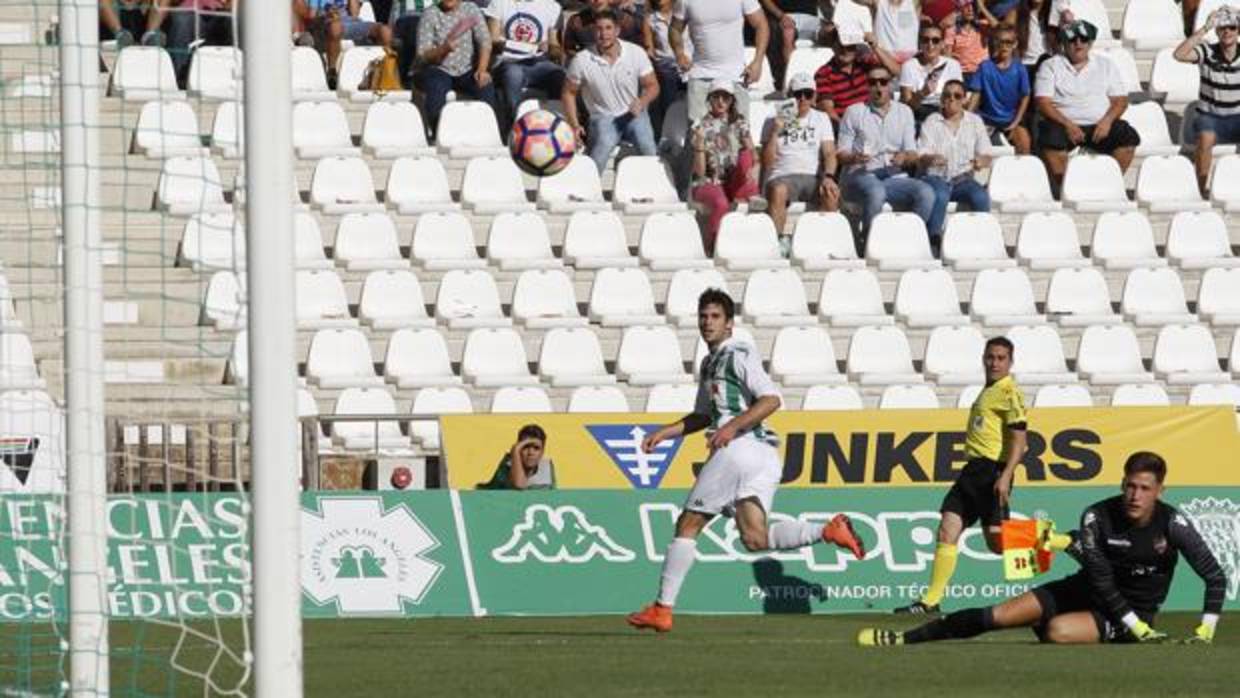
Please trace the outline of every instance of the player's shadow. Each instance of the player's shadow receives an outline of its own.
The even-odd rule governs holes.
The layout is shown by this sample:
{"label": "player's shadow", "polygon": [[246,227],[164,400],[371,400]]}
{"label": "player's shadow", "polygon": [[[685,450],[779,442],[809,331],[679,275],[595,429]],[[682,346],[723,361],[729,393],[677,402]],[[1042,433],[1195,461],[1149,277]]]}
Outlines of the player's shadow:
{"label": "player's shadow", "polygon": [[785,574],[782,562],[772,558],[763,558],[752,563],[754,579],[763,592],[763,612],[769,614],[811,614],[811,600],[825,600],[825,591],[821,585],[811,583],[801,578]]}

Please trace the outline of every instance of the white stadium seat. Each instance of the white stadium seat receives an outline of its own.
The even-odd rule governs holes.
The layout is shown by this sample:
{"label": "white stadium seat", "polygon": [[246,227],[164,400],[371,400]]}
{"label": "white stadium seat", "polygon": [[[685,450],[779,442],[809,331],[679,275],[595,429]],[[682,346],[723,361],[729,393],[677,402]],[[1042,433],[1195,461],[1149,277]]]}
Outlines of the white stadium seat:
{"label": "white stadium seat", "polygon": [[691,412],[694,408],[697,391],[697,386],[691,383],[667,384],[657,384],[650,387],[643,411],[650,413],[668,412],[683,415]]}
{"label": "white stadium seat", "polygon": [[[355,46],[344,51],[340,59],[337,84],[337,91],[340,98],[348,101],[365,103],[380,98],[402,102],[408,104],[411,97],[410,90],[397,90],[380,93],[362,87],[367,69],[372,61],[383,58],[385,49],[380,46]],[[363,3],[363,7],[368,7],[369,3]]]}
{"label": "white stadium seat", "polygon": [[880,396],[878,405],[879,409],[938,409],[940,405],[934,389],[927,385],[921,384],[898,384],[886,386]]}
{"label": "white stadium seat", "polygon": [[1062,196],[1063,203],[1079,212],[1125,211],[1135,209],[1138,205],[1127,198],[1123,175],[1116,160],[1110,156],[1085,154],[1077,154],[1070,157],[1064,177]]}
{"label": "white stadium seat", "polygon": [[1155,326],[1176,323],[1196,323],[1196,315],[1189,312],[1183,287],[1177,271],[1167,268],[1138,268],[1132,270],[1125,280],[1120,310],[1132,322],[1140,326]]}
{"label": "white stadium seat", "polygon": [[355,326],[358,321],[350,316],[345,288],[339,276],[332,270],[297,270],[296,275],[296,307],[297,327],[305,329],[311,329]]}
{"label": "white stadium seat", "polygon": [[1093,403],[1092,397],[1087,387],[1077,384],[1048,384],[1040,387],[1034,395],[1031,407],[1039,408],[1054,407],[1091,407]]}
{"label": "white stadium seat", "polygon": [[1221,370],[1214,338],[1209,328],[1201,325],[1166,325],[1160,329],[1154,347],[1152,365],[1154,373],[1170,385],[1226,382],[1229,378],[1229,374]]}
{"label": "white stadium seat", "polygon": [[728,292],[728,285],[723,275],[718,269],[683,269],[675,272],[668,283],[664,306],[665,315],[671,322],[680,327],[697,327],[698,299],[702,292],[712,287]]}
{"label": "white stadium seat", "polygon": [[969,318],[961,312],[961,304],[952,275],[944,269],[909,269],[902,273],[897,286],[894,302],[895,315],[909,328],[935,327],[942,325],[969,325]]}
{"label": "white stadium seat", "polygon": [[303,102],[295,104],[293,108],[293,118],[292,139],[294,148],[299,158],[313,160],[331,156],[348,157],[360,155],[360,149],[353,145],[349,124],[343,108],[335,101],[329,102]]}
{"label": "white stadium seat", "polygon": [[1046,323],[1046,316],[1038,311],[1031,281],[1024,269],[1013,268],[1009,269],[986,269],[979,272],[974,280],[970,295],[970,314],[987,327],[1003,327],[1015,325],[1033,325]]}
{"label": "white stadium seat", "polygon": [[958,386],[982,383],[985,379],[982,360],[986,338],[977,329],[971,326],[959,327],[953,326],[934,327],[931,332],[925,349],[924,372],[926,376],[940,385]]}
{"label": "white stadium seat", "polygon": [[227,101],[219,104],[212,122],[211,139],[211,146],[215,152],[227,159],[236,159],[243,155],[244,140],[243,115],[244,110],[240,103],[235,101]]}
{"label": "white stadium seat", "polygon": [[1138,104],[1130,105],[1123,115],[1123,119],[1139,133],[1141,142],[1136,151],[1137,157],[1160,156],[1174,156],[1179,154],[1180,146],[1174,143],[1171,136],[1165,112],[1160,104],[1154,100]]}
{"label": "white stadium seat", "polygon": [[566,412],[571,413],[626,413],[631,410],[623,391],[616,386],[609,385],[597,386],[586,385],[578,387],[571,392]]}
{"label": "white stadium seat", "polygon": [[142,153],[151,158],[162,158],[172,156],[207,156],[210,150],[203,145],[198,125],[198,119],[192,107],[185,101],[151,101],[142,105],[133,136],[133,151]]}
{"label": "white stadium seat", "polygon": [[350,328],[319,329],[311,339],[306,362],[306,377],[310,383],[322,389],[339,389],[353,387],[373,387],[383,385],[383,379],[376,374],[367,336],[359,330]]}
{"label": "white stadium seat", "polygon": [[864,403],[859,392],[852,385],[817,385],[809,388],[806,392],[802,401],[801,410],[808,411],[864,410]]}
{"label": "white stadium seat", "polygon": [[724,215],[720,225],[715,245],[715,260],[729,270],[775,269],[789,267],[789,262],[782,256],[776,231],[771,217],[765,214],[752,214],[732,212]]}
{"label": "white stadium seat", "polygon": [[1149,92],[1155,95],[1164,94],[1164,104],[1185,105],[1198,99],[1200,78],[1198,66],[1179,62],[1174,59],[1173,48],[1164,48],[1157,53],[1154,60],[1149,85]]}
{"label": "white stadium seat", "polygon": [[[315,398],[309,390],[299,387],[297,391],[297,417],[318,417],[320,413]],[[314,423],[313,431],[319,452],[329,451],[333,448],[331,440],[323,431],[321,423]],[[301,449],[300,432],[300,425],[298,426],[299,433],[298,448]]]}
{"label": "white stadium seat", "polygon": [[1130,94],[1138,93],[1144,96],[1145,91],[1142,85],[1140,69],[1132,52],[1120,45],[1096,48],[1091,52],[1091,56],[1099,55],[1109,59],[1118,71],[1124,91]]}
{"label": "white stadium seat", "polygon": [[616,378],[606,372],[600,343],[594,331],[586,327],[568,328],[550,329],[543,337],[539,353],[538,363],[540,376],[553,387],[572,387],[586,385],[610,385],[616,382]]}
{"label": "white stadium seat", "polygon": [[988,212],[960,212],[948,216],[942,243],[942,261],[959,271],[1012,267],[1017,264],[1007,253],[1001,223],[995,215]]}
{"label": "white stadium seat", "polygon": [[109,88],[109,94],[131,102],[144,102],[183,97],[178,88],[174,68],[170,56],[164,48],[145,46],[128,46],[119,52],[111,73]]}
{"label": "white stadium seat", "polygon": [[820,68],[831,60],[834,52],[830,48],[809,46],[805,47],[798,46],[792,53],[788,60],[785,72],[787,76],[793,76],[799,73],[806,73],[812,76]]}
{"label": "white stadium seat", "polygon": [[808,303],[802,279],[792,269],[757,269],[749,274],[745,287],[742,308],[746,322],[763,327],[814,324],[815,319],[809,312]]}
{"label": "white stadium seat", "polygon": [[1018,260],[1032,270],[1041,270],[1090,266],[1090,261],[1083,256],[1076,224],[1072,216],[1064,212],[1031,212],[1023,217],[1017,238],[1016,253]]}
{"label": "white stadium seat", "polygon": [[1090,246],[1092,258],[1108,270],[1125,269],[1166,265],[1166,260],[1159,257],[1155,246],[1154,235],[1149,219],[1140,211],[1123,212],[1107,212],[1100,215],[1095,225]]}
{"label": "white stadium seat", "polygon": [[229,212],[197,213],[190,216],[184,227],[178,253],[178,265],[188,265],[196,271],[217,268],[230,269],[244,265],[246,245],[244,227],[237,220],[233,213]]}
{"label": "white stadium seat", "polygon": [[246,328],[248,318],[244,274],[240,276],[231,270],[220,270],[212,274],[207,286],[201,311],[201,324],[212,324],[218,331],[237,330]]}
{"label": "white stadium seat", "polygon": [[[756,348],[761,347],[753,333],[749,328],[739,325],[734,325],[732,333],[732,338],[736,341],[750,344]],[[695,374],[699,372],[704,360],[709,355],[709,348],[705,342],[699,337],[696,342],[693,360],[691,365]]]}
{"label": "white stadium seat", "polygon": [[384,208],[376,199],[375,188],[370,169],[366,161],[359,157],[333,157],[321,158],[316,164],[311,180],[310,203],[329,215],[339,215],[351,212],[381,212]]}
{"label": "white stadium seat", "polygon": [[1230,154],[1216,160],[1209,181],[1209,186],[1211,201],[1217,206],[1222,208],[1228,213],[1240,212],[1240,154]]}
{"label": "white stadium seat", "polygon": [[420,215],[414,230],[411,246],[411,258],[414,264],[427,270],[484,269],[487,262],[479,257],[470,220],[458,212],[437,212]]}
{"label": "white stadium seat", "polygon": [[618,378],[626,381],[631,385],[647,385],[689,383],[694,380],[693,376],[685,372],[679,341],[674,331],[665,326],[633,326],[625,329],[621,338],[617,356],[615,373]]}
{"label": "white stadium seat", "polygon": [[681,202],[661,159],[656,156],[631,156],[623,159],[617,164],[613,196],[614,203],[626,214],[637,214],[657,212],[673,212],[685,209],[685,204]]}
{"label": "white stadium seat", "polygon": [[333,262],[326,257],[324,248],[322,235],[317,219],[306,211],[297,211],[294,215],[294,259],[297,269],[329,269],[333,267]]}
{"label": "white stadium seat", "polygon": [[605,268],[596,272],[591,288],[589,300],[589,318],[605,327],[620,327],[638,325],[655,325],[664,323],[664,318],[656,311],[653,293],[649,279],[641,269]]}
{"label": "white stadium seat", "polygon": [[435,151],[427,143],[425,127],[419,109],[410,101],[379,101],[371,104],[366,113],[361,130],[361,144],[366,152],[379,159],[391,159],[401,157],[432,155]]}
{"label": "white stadium seat", "polygon": [[1183,211],[1210,210],[1210,203],[1202,199],[1193,165],[1186,157],[1178,155],[1146,157],[1142,162],[1138,175],[1136,194],[1137,200],[1153,213],[1169,213]]}
{"label": "white stadium seat", "polygon": [[1076,373],[1068,370],[1061,337],[1053,326],[1045,325],[1035,326],[1013,326],[1005,335],[1014,345],[1012,371],[1019,383],[1028,384],[1074,383],[1078,380]]}
{"label": "white stadium seat", "polygon": [[550,238],[543,215],[532,212],[519,213],[505,212],[496,216],[491,224],[487,244],[488,261],[503,271],[517,271],[529,269],[545,269],[562,268],[563,262],[552,254]]}
{"label": "white stadium seat", "polygon": [[212,100],[239,100],[243,98],[242,84],[244,72],[243,55],[240,48],[229,46],[211,46],[199,45],[191,55],[187,81],[188,93],[191,97]]}
{"label": "white stadium seat", "polygon": [[496,391],[492,398],[490,405],[490,413],[545,413],[553,411],[549,396],[543,388],[536,386],[505,386]]}
{"label": "white stadium seat", "polygon": [[660,212],[649,215],[643,224],[639,242],[639,258],[653,271],[714,268],[714,262],[705,256],[700,230],[694,215],[688,211],[674,213]]}
{"label": "white stadium seat", "polygon": [[440,117],[437,136],[438,149],[446,152],[454,159],[507,156],[507,149],[502,143],[495,113],[488,103],[477,101],[455,101],[445,105]]}
{"label": "white stadium seat", "polygon": [[295,101],[327,101],[336,99],[335,94],[328,89],[322,59],[317,51],[313,48],[301,46],[292,47],[291,60],[292,96]]}
{"label": "white stadium seat", "polygon": [[880,213],[872,222],[866,246],[866,260],[877,264],[879,270],[901,270],[914,268],[940,267],[940,262],[932,256],[924,221],[914,213]]}
{"label": "white stadium seat", "polygon": [[384,372],[386,380],[401,389],[459,385],[462,379],[453,373],[447,345],[442,335],[433,328],[406,328],[395,331],[388,342],[384,362]]}
{"label": "white stadium seat", "polygon": [[873,271],[863,269],[832,269],[825,274],[818,299],[818,315],[830,325],[836,327],[849,327],[894,324],[894,318],[885,311],[882,293],[877,275]]}
{"label": "white stadium seat", "polygon": [[[398,420],[376,421],[342,421],[332,422],[331,431],[334,440],[348,450],[395,449],[406,449],[409,445],[409,439],[401,433]],[[396,415],[395,401],[384,388],[346,388],[338,397],[332,413],[339,415]]]}
{"label": "white stadium seat", "polygon": [[776,114],[778,103],[761,99],[751,100],[749,101],[748,122],[752,142],[760,149],[762,142],[766,123]]}
{"label": "white stadium seat", "polygon": [[461,203],[479,214],[528,211],[535,210],[535,205],[528,201],[521,173],[510,157],[476,157],[470,160],[466,166],[461,191]]}
{"label": "white stadium seat", "polygon": [[1119,43],[1114,37],[1114,33],[1110,21],[1110,14],[1106,3],[1102,0],[1071,0],[1070,4],[1065,2],[1075,19],[1088,21],[1096,27],[1098,35],[1094,45],[1101,47],[1115,45]]}
{"label": "white stadium seat", "polygon": [[630,253],[623,221],[615,212],[608,210],[601,211],[579,210],[572,214],[565,229],[562,254],[565,262],[577,269],[597,269],[605,267],[621,267],[638,266],[640,261]]}
{"label": "white stadium seat", "polygon": [[461,366],[461,373],[465,381],[479,387],[491,387],[529,385],[537,384],[538,378],[530,373],[528,362],[520,334],[511,328],[482,327],[471,330],[465,341]]}
{"label": "white stadium seat", "polygon": [[956,405],[957,409],[969,409],[985,387],[979,384],[965,386],[958,395]]}
{"label": "white stadium seat", "polygon": [[238,386],[248,386],[248,331],[243,327],[234,337],[226,367],[225,375],[226,381]]}
{"label": "white stadium seat", "polygon": [[993,159],[988,189],[993,204],[1000,212],[1013,213],[1059,210],[1060,205],[1053,197],[1048,176],[1042,161],[1034,156],[1004,156]]}
{"label": "white stadium seat", "polygon": [[554,213],[563,213],[586,210],[591,211],[610,210],[610,204],[605,200],[598,170],[593,161],[587,157],[574,157],[562,171],[552,176],[539,178],[538,182],[537,199],[538,205]]}
{"label": "white stadium seat", "polygon": [[826,331],[818,326],[789,326],[781,329],[775,338],[770,358],[770,373],[774,379],[787,386],[802,386],[841,383],[847,382],[847,377],[839,372],[831,340]]}
{"label": "white stadium seat", "polygon": [[1082,326],[1102,324],[1116,324],[1122,322],[1122,317],[1113,311],[1106,280],[1098,269],[1090,268],[1064,268],[1054,271],[1048,286],[1045,308],[1048,317],[1064,326]]}
{"label": "white stadium seat", "polygon": [[371,213],[350,213],[343,216],[338,224],[334,247],[334,259],[349,271],[367,271],[381,269],[397,269],[408,268],[410,262],[402,257],[394,220],[384,212]]}
{"label": "white stadium seat", "polygon": [[1225,326],[1240,325],[1240,268],[1217,268],[1207,270],[1203,275],[1199,286],[1197,302],[1197,311],[1200,316],[1215,326]]}
{"label": "white stadium seat", "polygon": [[1170,225],[1166,245],[1166,255],[1171,262],[1184,270],[1240,267],[1240,259],[1233,255],[1226,222],[1217,211],[1182,212],[1175,215]]}
{"label": "white stadium seat", "polygon": [[907,338],[902,330],[896,327],[868,326],[857,329],[851,338],[847,358],[847,370],[849,375],[863,385],[882,385],[923,382],[922,376],[913,369],[911,350]]}
{"label": "white stadium seat", "polygon": [[1127,43],[1131,44],[1137,49],[1147,51],[1177,46],[1184,39],[1183,22],[1179,8],[1173,0],[1128,0],[1124,10],[1120,37]]}
{"label": "white stadium seat", "polygon": [[433,156],[401,157],[394,161],[388,175],[385,187],[386,201],[397,208],[401,215],[414,215],[431,212],[450,212],[460,210],[460,205],[452,199],[447,174],[441,162]]}
{"label": "white stadium seat", "polygon": [[791,260],[805,271],[842,268],[863,268],[866,262],[858,257],[856,247],[848,219],[838,212],[815,212],[806,213],[798,217],[792,238]]}
{"label": "white stadium seat", "polygon": [[1144,384],[1123,384],[1116,387],[1111,397],[1111,406],[1170,406],[1170,400],[1164,388],[1156,383],[1146,383]]}
{"label": "white stadium seat", "polygon": [[1214,384],[1201,384],[1193,386],[1189,394],[1188,405],[1225,405],[1240,408],[1240,384],[1229,382]]}
{"label": "white stadium seat", "polygon": [[[413,400],[411,414],[432,415],[473,413],[473,406],[468,394],[460,387],[429,387],[418,391]],[[429,450],[438,450],[440,446],[439,419],[411,420],[409,430],[410,435],[423,448]]]}
{"label": "white stadium seat", "polygon": [[1077,362],[1077,371],[1092,384],[1116,385],[1126,383],[1141,383],[1153,381],[1153,375],[1145,370],[1136,336],[1127,325],[1093,325],[1083,331],[1078,349]]}
{"label": "white stadium seat", "polygon": [[513,320],[530,329],[561,327],[580,327],[588,324],[588,320],[579,313],[572,281],[563,269],[532,269],[521,273],[515,284],[511,311]]}
{"label": "white stadium seat", "polygon": [[1235,376],[1240,377],[1240,328],[1237,328],[1232,339],[1228,356],[1228,367]]}
{"label": "white stadium seat", "polygon": [[188,215],[194,213],[232,210],[224,198],[220,174],[211,158],[199,156],[168,157],[163,161],[157,186],[157,200],[158,208],[174,215]]}
{"label": "white stadium seat", "polygon": [[428,316],[423,293],[418,279],[409,269],[395,270],[378,270],[370,272],[366,277],[360,294],[358,315],[361,322],[375,330],[434,327],[435,319]]}
{"label": "white stadium seat", "polygon": [[498,288],[492,275],[484,270],[467,270],[457,269],[446,272],[441,279],[435,302],[435,312],[438,320],[453,329],[488,327],[492,328],[509,326],[512,322],[503,315]]}

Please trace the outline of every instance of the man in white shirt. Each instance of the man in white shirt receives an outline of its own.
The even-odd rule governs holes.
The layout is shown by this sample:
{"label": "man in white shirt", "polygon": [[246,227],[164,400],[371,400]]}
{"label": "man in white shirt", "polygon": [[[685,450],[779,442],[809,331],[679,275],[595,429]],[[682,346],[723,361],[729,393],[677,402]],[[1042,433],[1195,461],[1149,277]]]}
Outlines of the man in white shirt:
{"label": "man in white shirt", "polygon": [[[761,79],[763,58],[768,47],[769,27],[758,0],[676,0],[669,32],[669,41],[677,62],[688,78],[688,118],[690,123],[697,123],[707,112],[706,101],[711,83],[721,79],[734,81],[736,85],[736,107],[739,113],[748,114],[749,101],[746,88]],[[743,32],[744,22],[754,29],[754,58],[746,65]],[[685,50],[683,35],[687,28],[694,48],[692,58]]]}
{"label": "man in white shirt", "polygon": [[943,55],[943,31],[938,26],[928,25],[921,29],[919,37],[920,51],[916,57],[903,63],[900,72],[900,86],[901,100],[911,108],[919,125],[928,116],[941,108],[941,93],[945,84],[952,80],[963,81],[960,63],[953,58]]}
{"label": "man in white shirt", "polygon": [[[656,145],[647,107],[659,94],[659,85],[651,62],[642,47],[619,39],[619,25],[616,13],[608,8],[595,14],[594,21],[597,38],[595,46],[577,53],[569,67],[562,94],[565,117],[602,173],[614,148],[623,140],[632,143],[642,155],[656,155]],[[581,126],[577,110],[577,96],[581,93],[590,116],[588,134]]]}
{"label": "man in white shirt", "polygon": [[1066,170],[1069,151],[1081,146],[1114,157],[1124,172],[1131,163],[1141,136],[1120,117],[1128,107],[1127,93],[1120,75],[1112,62],[1104,58],[1090,58],[1090,52],[1098,29],[1087,21],[1077,20],[1060,28],[1059,37],[1063,52],[1046,60],[1041,66],[1036,79],[1035,102],[1042,118],[1039,127],[1039,145],[1054,187],[1059,188]]}
{"label": "man in white shirt", "polygon": [[493,52],[498,52],[499,58],[495,72],[506,99],[508,124],[514,119],[524,88],[541,89],[553,98],[562,93],[565,72],[559,61],[563,58],[558,36],[562,8],[553,0],[493,0],[484,11],[493,44]]}
{"label": "man in white shirt", "polygon": [[963,81],[951,80],[945,84],[942,94],[942,111],[928,117],[924,123],[919,141],[920,163],[925,173],[921,179],[934,189],[936,198],[934,208],[927,226],[933,248],[937,248],[942,236],[949,201],[956,201],[963,210],[982,212],[990,211],[990,198],[988,192],[974,177],[974,173],[988,167],[990,163],[991,146],[984,122],[980,117],[964,108],[967,93]]}
{"label": "man in white shirt", "polygon": [[813,108],[816,92],[813,78],[807,73],[799,73],[789,78],[788,89],[796,101],[792,118],[778,112],[767,125],[762,152],[763,169],[767,174],[767,195],[770,215],[781,238],[781,246],[790,251],[790,236],[785,237],[787,206],[792,201],[816,202],[823,211],[838,211],[839,193],[835,172],[837,166],[832,122],[826,114]]}

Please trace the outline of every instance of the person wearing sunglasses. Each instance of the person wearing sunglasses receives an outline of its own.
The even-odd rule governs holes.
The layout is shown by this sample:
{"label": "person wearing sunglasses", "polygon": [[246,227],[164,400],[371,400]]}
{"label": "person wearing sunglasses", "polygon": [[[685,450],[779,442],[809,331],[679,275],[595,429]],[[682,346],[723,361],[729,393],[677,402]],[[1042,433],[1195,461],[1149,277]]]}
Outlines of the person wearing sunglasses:
{"label": "person wearing sunglasses", "polygon": [[981,64],[976,72],[965,81],[970,94],[968,106],[979,115],[993,137],[1001,134],[1014,148],[1017,154],[1029,154],[1031,149],[1030,134],[1023,124],[1031,95],[1031,87],[1028,71],[1014,55],[1018,42],[1016,29],[1009,25],[1002,25],[991,34],[992,57]]}
{"label": "person wearing sunglasses", "polygon": [[894,73],[900,66],[891,55],[877,46],[870,46],[860,32],[840,32],[838,37],[832,58],[815,72],[814,77],[817,94],[817,109],[827,114],[837,128],[844,111],[852,105],[866,101],[869,95],[867,69],[880,64]]}
{"label": "person wearing sunglasses", "polygon": [[[981,63],[989,58],[988,46],[984,33],[984,21],[978,18],[978,0],[955,0],[959,9],[954,20],[943,29],[944,45],[944,53],[960,63],[962,72],[966,80],[976,71]],[[985,23],[985,28],[992,26]]]}
{"label": "person wearing sunglasses", "polygon": [[[1200,188],[1205,194],[1212,163],[1212,151],[1216,144],[1240,144],[1240,45],[1240,9],[1225,6],[1213,12],[1199,30],[1190,36],[1176,48],[1173,55],[1177,61],[1197,64],[1200,72],[1200,89],[1193,129],[1196,135],[1195,165]],[[1212,44],[1206,44],[1206,36],[1212,28],[1217,33],[1218,41]]]}
{"label": "person wearing sunglasses", "polygon": [[915,58],[902,64],[900,75],[900,99],[912,109],[918,125],[930,114],[938,111],[941,105],[941,91],[946,81],[963,79],[960,63],[953,58],[943,55],[943,31],[936,26],[923,27],[920,36],[920,50]]}
{"label": "person wearing sunglasses", "polygon": [[1035,89],[1035,102],[1041,117],[1038,140],[1053,188],[1058,191],[1068,164],[1069,152],[1079,147],[1114,157],[1122,171],[1126,171],[1133,159],[1141,136],[1121,117],[1128,107],[1127,91],[1119,71],[1111,61],[1103,58],[1091,59],[1090,51],[1097,36],[1097,28],[1087,21],[1078,20],[1061,27],[1059,37],[1064,52],[1045,61],[1038,72]]}
{"label": "person wearing sunglasses", "polygon": [[719,80],[712,85],[708,96],[709,112],[690,129],[690,140],[693,148],[691,198],[705,207],[705,223],[702,229],[704,248],[708,255],[713,254],[714,244],[721,220],[735,202],[749,200],[751,212],[764,205],[758,196],[758,172],[755,153],[747,118],[736,110],[735,85],[730,80]]}
{"label": "person wearing sunglasses", "polygon": [[807,73],[797,73],[788,80],[788,87],[796,102],[790,113],[777,113],[768,124],[764,132],[762,159],[763,170],[768,173],[766,189],[769,211],[784,250],[791,252],[790,237],[785,237],[784,229],[788,206],[791,202],[800,201],[818,205],[820,210],[837,211],[839,207],[839,188],[836,181],[837,162],[832,122],[826,114],[813,108],[816,96],[813,78]]}
{"label": "person wearing sunglasses", "polygon": [[920,164],[924,172],[922,180],[933,188],[936,196],[934,208],[927,227],[933,249],[939,249],[949,202],[954,201],[964,210],[986,212],[990,210],[990,198],[988,192],[975,178],[975,173],[990,166],[991,146],[982,118],[964,108],[967,95],[963,82],[953,80],[944,85],[942,112],[927,117],[919,140]]}

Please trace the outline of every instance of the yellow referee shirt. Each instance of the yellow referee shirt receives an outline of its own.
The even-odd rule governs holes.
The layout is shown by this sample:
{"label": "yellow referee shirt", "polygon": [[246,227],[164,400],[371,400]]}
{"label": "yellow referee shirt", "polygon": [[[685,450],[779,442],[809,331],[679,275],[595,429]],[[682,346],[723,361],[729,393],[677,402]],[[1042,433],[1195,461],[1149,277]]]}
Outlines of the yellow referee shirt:
{"label": "yellow referee shirt", "polygon": [[1012,376],[1008,375],[982,390],[972,405],[969,416],[965,445],[966,458],[984,458],[1001,462],[1005,461],[1007,454],[1004,449],[1003,429],[1009,426],[1028,422],[1023,395]]}

